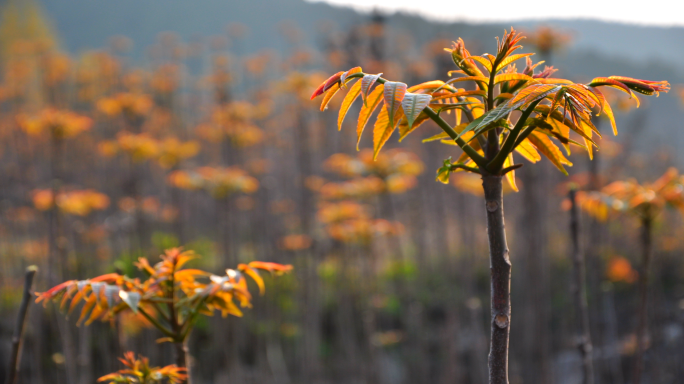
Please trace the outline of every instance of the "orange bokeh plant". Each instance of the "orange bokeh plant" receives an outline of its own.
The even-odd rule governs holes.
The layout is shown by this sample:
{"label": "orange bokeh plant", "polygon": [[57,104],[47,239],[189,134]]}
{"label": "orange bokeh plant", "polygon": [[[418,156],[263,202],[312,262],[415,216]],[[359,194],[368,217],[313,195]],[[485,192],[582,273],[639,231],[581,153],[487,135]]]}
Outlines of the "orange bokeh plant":
{"label": "orange bokeh plant", "polygon": [[130,311],[141,314],[165,336],[159,342],[172,342],[176,346],[177,358],[176,364],[180,367],[187,367],[187,339],[200,315],[212,316],[217,310],[224,317],[230,315],[242,317],[242,308],[252,307],[252,297],[247,282],[246,275],[256,283],[261,295],[265,290],[264,280],[257,271],[264,270],[278,276],[292,270],[292,266],[258,261],[238,265],[237,269],[227,269],[224,275],[217,275],[200,269],[184,268],[188,262],[198,257],[193,251],[174,248],[166,250],[160,261],[152,266],[146,258],[140,258],[135,264],[148,278],[134,278],[116,273],[107,274],[84,280],[68,280],[42,293],[36,293],[38,302],[58,301],[61,308],[71,312],[82,302],[78,323],[88,325],[97,320],[105,321],[112,320],[117,314]]}

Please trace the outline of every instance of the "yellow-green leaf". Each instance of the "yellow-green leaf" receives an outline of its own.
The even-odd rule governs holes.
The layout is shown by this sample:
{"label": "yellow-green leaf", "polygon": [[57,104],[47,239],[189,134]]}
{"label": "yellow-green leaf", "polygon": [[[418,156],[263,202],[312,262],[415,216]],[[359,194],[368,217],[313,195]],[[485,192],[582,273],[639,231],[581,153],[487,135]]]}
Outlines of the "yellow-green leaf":
{"label": "yellow-green leaf", "polygon": [[531,162],[531,163],[535,163],[542,159],[540,155],[532,143],[526,138],[526,139],[521,142],[515,149],[516,153],[517,152],[527,160]]}
{"label": "yellow-green leaf", "polygon": [[440,140],[446,139],[450,139],[450,136],[445,132],[441,132],[428,138],[422,140],[422,143],[425,143]]}

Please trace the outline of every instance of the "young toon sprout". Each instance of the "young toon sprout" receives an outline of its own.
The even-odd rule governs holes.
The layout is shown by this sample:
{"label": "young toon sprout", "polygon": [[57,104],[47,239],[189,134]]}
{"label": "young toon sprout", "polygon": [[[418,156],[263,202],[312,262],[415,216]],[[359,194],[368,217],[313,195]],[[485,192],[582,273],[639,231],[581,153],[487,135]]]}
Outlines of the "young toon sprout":
{"label": "young toon sprout", "polygon": [[160,261],[152,267],[146,258],[140,258],[136,266],[149,277],[143,280],[114,273],[104,275],[85,280],[70,280],[58,285],[43,293],[37,293],[37,302],[59,301],[62,309],[68,308],[71,313],[79,303],[83,302],[78,323],[84,322],[88,325],[97,320],[110,320],[119,313],[126,311],[141,314],[156,328],[163,333],[165,337],[157,341],[174,343],[177,367],[187,369],[187,376],[182,382],[192,383],[187,340],[200,314],[212,316],[215,311],[220,311],[224,317],[229,315],[242,316],[242,312],[233,300],[239,301],[241,307],[251,307],[252,294],[249,292],[245,274],[252,278],[263,295],[265,289],[263,280],[257,270],[265,270],[277,275],[292,271],[292,266],[273,263],[256,261],[245,264],[239,264],[237,269],[227,269],[225,275],[216,275],[202,270],[183,268],[187,262],[198,257],[194,252],[175,248],[166,250]]}
{"label": "young toon sprout", "polygon": [[175,365],[170,365],[163,367],[150,367],[149,363],[149,359],[139,355],[137,359],[134,353],[129,351],[124,353],[124,357],[119,359],[125,366],[125,368],[113,373],[103,376],[98,379],[98,383],[103,382],[110,384],[158,384],[162,383],[177,384],[181,383],[187,379],[186,370]]}
{"label": "young toon sprout", "polygon": [[[382,78],[380,74],[366,74],[358,67],[336,73],[314,91],[312,99],[323,94],[321,110],[325,109],[332,97],[342,89],[349,89],[341,105],[338,121],[338,129],[352,104],[360,95],[363,103],[357,123],[357,133],[359,140],[373,112],[380,107],[373,129],[373,144],[375,157],[398,126],[400,141],[428,120],[434,121],[444,132],[433,138],[459,147],[463,152],[455,163],[448,158],[438,172],[437,179],[446,183],[451,172],[472,172],[481,175],[484,192],[490,255],[491,283],[491,339],[489,359],[490,384],[508,384],[508,350],[511,319],[510,290],[511,265],[504,227],[502,180],[505,176],[512,188],[516,189],[514,172],[523,165],[514,163],[514,153],[535,164],[544,155],[562,172],[567,174],[563,166],[571,164],[559,149],[558,141],[568,154],[571,144],[585,148],[591,158],[594,134],[601,136],[591,120],[594,112],[607,114],[616,135],[617,131],[612,110],[599,88],[610,87],[626,93],[638,103],[635,92],[649,96],[670,90],[667,81],[648,81],[616,76],[595,78],[589,84],[579,84],[568,80],[551,77],[556,70],[550,66],[536,72],[541,62],[534,65],[529,58],[532,54],[514,54],[523,36],[512,29],[499,40],[496,55],[471,56],[461,38],[448,50],[458,69],[449,73],[459,76],[448,81],[435,80],[412,86]],[[452,125],[443,118],[442,112],[455,111],[456,124]],[[526,66],[519,73],[514,62],[526,57]],[[464,83],[475,84],[475,90],[466,90],[457,86]]]}

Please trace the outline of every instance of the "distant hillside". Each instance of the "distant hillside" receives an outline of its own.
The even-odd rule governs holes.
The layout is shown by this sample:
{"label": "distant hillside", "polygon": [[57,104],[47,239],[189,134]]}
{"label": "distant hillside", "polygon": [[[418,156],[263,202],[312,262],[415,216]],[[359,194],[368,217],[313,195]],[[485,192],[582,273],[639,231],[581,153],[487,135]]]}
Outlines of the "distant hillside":
{"label": "distant hillside", "polygon": [[[336,7],[321,3],[309,3],[302,0],[252,0],[246,1],[224,0],[119,0],[115,1],[89,0],[43,0],[46,9],[51,16],[70,50],[78,50],[103,46],[111,35],[122,34],[134,39],[140,49],[153,41],[159,31],[174,31],[187,38],[194,36],[205,36],[220,33],[225,25],[231,22],[242,22],[253,28],[248,40],[255,49],[267,46],[275,49],[280,42],[277,36],[277,25],[284,20],[291,20],[307,32],[314,33],[321,20],[335,21],[342,27],[358,22],[367,17],[349,9]],[[642,62],[650,60],[661,60],[673,62],[684,62],[684,28],[647,27],[587,20],[554,20],[549,23],[565,29],[577,31],[575,45],[579,49],[585,49],[603,52],[606,56],[617,56]],[[399,27],[409,27],[419,37],[424,39],[439,33],[452,32],[467,29],[473,32],[466,35],[476,35],[492,29],[497,31],[512,24],[516,26],[528,27],[539,23],[531,21],[499,24],[431,23],[412,15],[395,14],[390,17],[390,24]]]}
{"label": "distant hillside", "polygon": [[[345,8],[337,8],[323,3],[310,3],[300,0],[120,0],[113,1],[92,0],[43,0],[44,5],[61,36],[65,48],[74,53],[106,45],[112,35],[125,35],[135,42],[133,57],[144,57],[144,48],[153,43],[159,32],[174,31],[185,40],[196,39],[222,33],[226,25],[232,22],[241,22],[251,28],[240,48],[244,54],[266,48],[282,49],[285,45],[277,27],[285,20],[295,23],[307,36],[309,45],[317,44],[316,33],[322,21],[332,21],[341,29],[364,21],[369,17]],[[571,71],[559,72],[560,76],[589,78],[602,75],[615,74],[652,79],[666,79],[675,84],[684,83],[684,38],[684,28],[645,27],[585,20],[553,21],[549,23],[563,29],[575,31],[575,44],[564,54],[554,59],[554,65]],[[387,20],[388,27],[409,31],[417,43],[426,42],[436,37],[477,39],[483,44],[482,49],[491,52],[495,50],[495,37],[512,24],[431,23],[417,16],[394,13]],[[681,126],[682,112],[679,100],[672,94],[652,101],[651,106],[638,112],[654,118],[650,124],[652,129],[663,134],[654,135],[650,140],[674,146],[684,145],[684,130]],[[515,27],[532,28],[537,22],[512,22]]]}

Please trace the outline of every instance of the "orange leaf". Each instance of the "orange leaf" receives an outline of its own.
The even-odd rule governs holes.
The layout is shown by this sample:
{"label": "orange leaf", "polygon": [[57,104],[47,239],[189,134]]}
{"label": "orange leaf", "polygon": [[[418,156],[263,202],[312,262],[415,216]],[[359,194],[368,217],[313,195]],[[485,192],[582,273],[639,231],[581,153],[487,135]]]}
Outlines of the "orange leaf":
{"label": "orange leaf", "polygon": [[361,94],[364,105],[367,105],[367,102],[370,90],[377,80],[383,73],[378,73],[380,74],[372,75],[368,74],[363,77],[361,81]]}
{"label": "orange leaf", "polygon": [[603,95],[598,89],[593,87],[588,87],[597,102],[601,107],[601,111],[598,113],[604,112],[609,119],[613,130],[614,135],[617,136],[618,133],[614,116],[612,109],[610,105]]}
{"label": "orange leaf", "polygon": [[347,77],[353,74],[362,72],[361,66],[357,66],[343,73],[340,78],[340,83],[342,84],[342,88],[346,88]]}
{"label": "orange leaf", "polygon": [[[510,171],[505,174],[507,181],[512,189],[516,192],[520,191],[519,190],[516,184],[515,175],[515,170]],[[513,165],[513,153],[509,153],[509,154],[504,162],[503,168],[504,167],[505,168]]]}
{"label": "orange leaf", "polygon": [[344,72],[340,71],[329,78],[320,85],[319,86],[313,93],[311,97],[311,100],[322,94],[329,89],[332,85],[333,84],[339,82],[340,77],[343,73]]}
{"label": "orange leaf", "polygon": [[249,267],[253,268],[266,270],[272,273],[280,274],[289,272],[293,269],[292,265],[286,264],[288,265],[270,262],[253,261],[248,264]]}
{"label": "orange leaf", "polygon": [[91,294],[87,299],[81,311],[81,313],[79,319],[77,320],[77,324],[81,324],[86,318],[91,309],[96,305],[97,297],[95,294]]}
{"label": "orange leaf", "polygon": [[499,64],[496,70],[498,71],[500,69],[505,68],[505,67],[513,62],[518,60],[529,56],[534,55],[534,53],[528,53],[524,54],[520,54],[512,55],[506,58],[500,63]]}
{"label": "orange leaf", "polygon": [[241,264],[237,267],[251,277],[256,283],[258,285],[260,293],[262,296],[265,292],[265,287],[263,279],[256,270],[244,264]]}
{"label": "orange leaf", "polygon": [[340,89],[340,83],[336,83],[325,95],[320,107],[320,110],[323,111],[326,109],[328,104],[332,98]]}
{"label": "orange leaf", "polygon": [[406,92],[414,92],[418,90],[425,89],[436,89],[441,87],[445,84],[444,81],[438,80],[432,80],[434,81],[430,81],[409,87]]}
{"label": "orange leaf", "polygon": [[547,135],[534,131],[527,137],[531,143],[557,167],[562,172],[567,176],[568,174],[563,165],[573,165],[564,156],[560,150],[551,140]]}
{"label": "orange leaf", "polygon": [[361,91],[361,82],[357,81],[352,87],[347,94],[344,99],[342,103],[338,117],[338,130],[340,130],[345,117],[349,109],[353,103],[358,97]]}
{"label": "orange leaf", "polygon": [[389,126],[396,126],[394,118],[398,111],[401,107],[401,103],[405,97],[407,86],[405,83],[397,82],[386,82],[384,85],[384,93],[383,91],[385,106],[387,109],[389,120]]}
{"label": "orange leaf", "polygon": [[381,111],[377,118],[373,131],[374,153],[374,161],[377,157],[379,152],[394,131],[396,127],[395,121],[400,120],[403,116],[403,110],[399,108],[391,119],[386,105]]}
{"label": "orange leaf", "polygon": [[494,83],[497,84],[502,82],[511,81],[519,81],[517,80],[525,81],[529,81],[536,82],[536,80],[529,76],[523,74],[517,73],[511,73],[509,74],[505,74],[497,75],[494,80]]}
{"label": "orange leaf", "polygon": [[360,143],[361,136],[368,121],[371,115],[378,105],[382,99],[384,90],[384,84],[379,84],[368,97],[367,100],[368,101],[367,105],[362,106],[357,124],[357,151]]}

